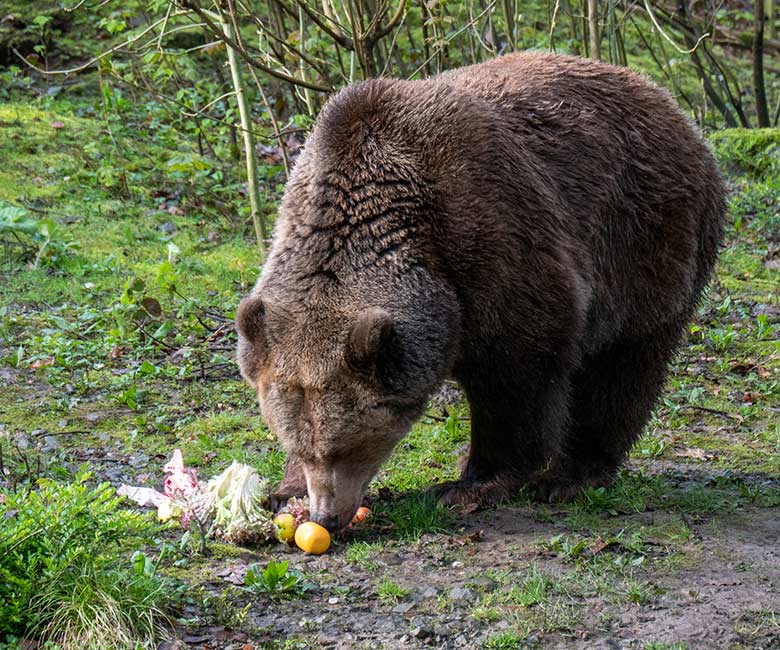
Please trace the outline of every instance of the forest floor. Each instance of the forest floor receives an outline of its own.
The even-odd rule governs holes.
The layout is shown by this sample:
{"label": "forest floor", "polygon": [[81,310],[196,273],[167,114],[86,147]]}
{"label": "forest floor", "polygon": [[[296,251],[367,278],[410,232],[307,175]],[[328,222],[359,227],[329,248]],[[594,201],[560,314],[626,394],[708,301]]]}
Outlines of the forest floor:
{"label": "forest floor", "polygon": [[[539,505],[525,499],[485,512],[448,511],[428,505],[422,491],[434,482],[452,478],[469,431],[468,412],[456,390],[445,391],[386,464],[369,491],[375,519],[337,539],[326,556],[308,556],[283,546],[243,548],[214,543],[207,558],[186,547],[163,570],[187,584],[188,601],[165,648],[178,648],[546,648],[777,650],[780,646],[780,274],[780,133],[733,133],[714,140],[723,164],[732,173],[728,237],[713,286],[673,368],[663,399],[629,463],[612,488],[587,491],[572,504]],[[209,202],[209,178],[190,153],[172,150],[145,121],[118,120],[56,100],[36,104],[0,104],[0,210],[35,223],[32,232],[0,232],[0,481],[6,488],[43,474],[66,480],[85,464],[98,480],[161,487],[161,467],[177,446],[203,479],[218,473],[233,460],[247,462],[274,481],[280,478],[284,456],[259,415],[252,391],[240,380],[233,358],[232,312],[260,270],[249,233]],[[242,585],[248,564],[284,560],[304,574],[311,588],[284,601],[248,592]]]}

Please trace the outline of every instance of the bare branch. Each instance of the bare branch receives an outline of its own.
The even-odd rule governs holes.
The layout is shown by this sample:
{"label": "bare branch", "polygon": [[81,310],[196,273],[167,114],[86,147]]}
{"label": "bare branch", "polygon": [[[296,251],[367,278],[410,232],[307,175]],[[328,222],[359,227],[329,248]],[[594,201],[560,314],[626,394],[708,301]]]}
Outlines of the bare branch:
{"label": "bare branch", "polygon": [[406,0],[399,0],[399,4],[394,15],[392,16],[387,24],[377,29],[373,35],[373,41],[375,42],[387,35],[399,24],[405,12]]}
{"label": "bare branch", "polygon": [[245,49],[240,47],[237,42],[216,25],[207,12],[200,7],[195,0],[180,0],[182,5],[190,9],[198,15],[206,24],[213,34],[228,46],[235,50],[237,54],[251,66],[279,79],[295,85],[326,93],[331,92],[333,88],[322,86],[318,84],[302,80],[265,65],[249,56]]}

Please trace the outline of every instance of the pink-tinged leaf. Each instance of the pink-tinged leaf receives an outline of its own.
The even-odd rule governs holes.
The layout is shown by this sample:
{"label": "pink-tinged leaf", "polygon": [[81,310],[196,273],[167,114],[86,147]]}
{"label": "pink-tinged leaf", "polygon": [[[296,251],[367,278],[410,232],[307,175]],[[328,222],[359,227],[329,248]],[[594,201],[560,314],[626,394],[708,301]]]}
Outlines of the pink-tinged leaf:
{"label": "pink-tinged leaf", "polygon": [[171,459],[163,468],[166,473],[179,472],[183,471],[184,467],[183,462],[183,458],[181,450],[177,448],[174,450],[173,455]]}
{"label": "pink-tinged leaf", "polygon": [[197,481],[191,473],[193,470],[184,470],[186,471],[172,473],[164,480],[164,494],[170,497],[189,494],[197,489]]}
{"label": "pink-tinged leaf", "polygon": [[180,449],[175,449],[172,458],[163,468],[165,472],[169,474],[164,481],[164,494],[170,497],[189,494],[198,489],[196,472],[193,468],[184,468],[182,453]]}

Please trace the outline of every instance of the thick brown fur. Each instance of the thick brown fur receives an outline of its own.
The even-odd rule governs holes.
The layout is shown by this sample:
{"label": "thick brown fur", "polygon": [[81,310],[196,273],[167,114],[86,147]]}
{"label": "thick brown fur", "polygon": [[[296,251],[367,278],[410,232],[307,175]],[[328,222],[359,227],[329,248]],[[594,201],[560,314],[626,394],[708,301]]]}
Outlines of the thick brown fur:
{"label": "thick brown fur", "polygon": [[527,53],[510,55],[423,81],[373,80],[345,89],[327,102],[286,189],[272,248],[257,286],[238,312],[239,358],[244,376],[257,388],[263,413],[289,453],[288,472],[280,489],[285,494],[308,490],[315,518],[335,528],[347,523],[377,468],[423,410],[428,397],[448,375],[457,378],[468,396],[472,419],[471,447],[460,481],[438,488],[444,502],[494,502],[531,483],[543,497],[569,497],[582,486],[608,482],[642,431],[661,390],[668,365],[714,265],[722,235],[724,192],[717,165],[704,141],[666,92],[630,70],[574,57]]}

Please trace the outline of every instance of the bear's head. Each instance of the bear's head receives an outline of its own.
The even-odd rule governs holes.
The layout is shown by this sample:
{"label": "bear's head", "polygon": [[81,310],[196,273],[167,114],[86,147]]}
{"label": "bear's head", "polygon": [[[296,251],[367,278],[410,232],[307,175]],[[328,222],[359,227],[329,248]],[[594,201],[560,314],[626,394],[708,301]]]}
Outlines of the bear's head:
{"label": "bear's head", "polygon": [[324,303],[302,309],[300,305],[281,304],[274,294],[267,296],[257,289],[238,308],[236,318],[239,335],[238,359],[242,375],[256,391],[263,416],[286,450],[304,469],[312,519],[334,530],[349,524],[378,468],[424,410],[428,398],[449,373],[459,320],[451,294],[442,301],[441,292],[431,291],[426,297],[436,303],[411,309],[391,304],[380,307]]}

